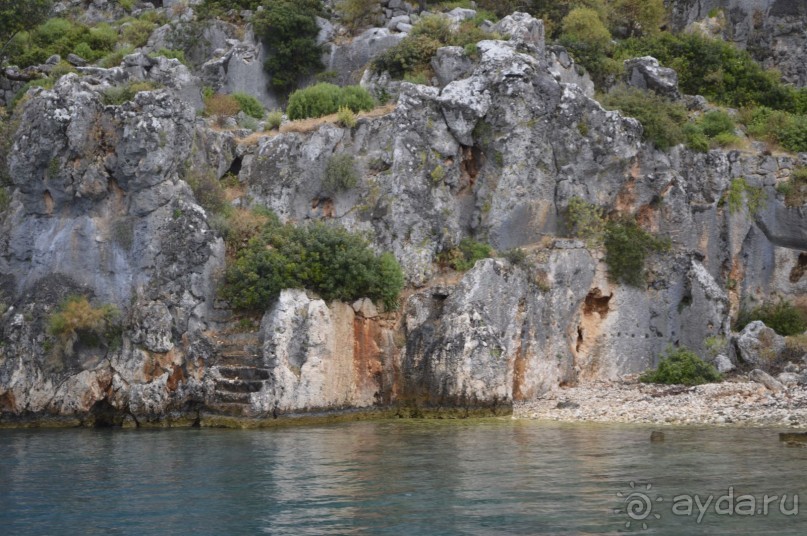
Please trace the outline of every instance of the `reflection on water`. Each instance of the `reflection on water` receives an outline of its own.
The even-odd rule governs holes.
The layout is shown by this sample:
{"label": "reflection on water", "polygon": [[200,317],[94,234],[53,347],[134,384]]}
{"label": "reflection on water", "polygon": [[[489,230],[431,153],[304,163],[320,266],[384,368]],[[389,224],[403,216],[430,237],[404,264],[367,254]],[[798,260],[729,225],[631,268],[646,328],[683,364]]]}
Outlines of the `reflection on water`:
{"label": "reflection on water", "polygon": [[[665,443],[650,443],[647,427],[549,424],[505,419],[493,421],[400,421],[248,431],[220,430],[119,431],[102,430],[0,431],[0,532],[7,534],[419,534],[609,534],[638,532],[645,534],[807,534],[807,481],[803,479],[807,450],[782,446],[774,430],[667,428]],[[803,514],[783,517],[773,505],[768,516],[717,515],[712,508],[703,517],[672,515],[673,498],[680,495],[723,496],[731,486],[735,495],[803,495]],[[613,512],[624,505],[623,497],[637,490],[651,499],[651,510],[642,520]]]}

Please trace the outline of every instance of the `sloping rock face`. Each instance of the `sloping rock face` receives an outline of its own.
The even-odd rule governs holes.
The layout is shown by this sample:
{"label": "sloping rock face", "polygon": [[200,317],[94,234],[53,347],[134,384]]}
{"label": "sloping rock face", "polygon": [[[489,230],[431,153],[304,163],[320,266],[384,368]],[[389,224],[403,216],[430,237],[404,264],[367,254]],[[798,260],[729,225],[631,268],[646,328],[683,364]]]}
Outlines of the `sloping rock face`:
{"label": "sloping rock face", "polygon": [[[557,47],[545,56],[540,22],[518,15],[506,22],[522,42],[481,41],[476,59],[460,57],[458,49],[441,52],[462,68],[445,68],[440,88],[401,83],[396,108],[386,115],[361,118],[352,130],[328,122],[305,132],[285,132],[239,141],[235,132],[216,130],[194,116],[200,83],[177,62],[133,55],[117,69],[83,68],[83,76],[67,75],[52,89],[29,96],[10,159],[15,184],[12,202],[0,225],[0,405],[2,422],[53,417],[70,422],[221,425],[233,418],[262,422],[331,410],[401,407],[400,414],[482,409],[497,413],[559,386],[643,371],[670,345],[687,346],[704,356],[708,337],[729,335],[729,319],[742,301],[780,295],[804,299],[807,242],[802,208],[788,207],[776,189],[804,159],[736,151],[691,152],[680,146],[663,153],[642,142],[641,124],[602,107],[575,80]],[[217,177],[233,172],[245,192],[239,202],[265,206],[290,223],[323,220],[366,235],[376,249],[392,251],[403,267],[409,285],[398,311],[380,311],[362,299],[355,304],[327,303],[300,290],[285,290],[254,329],[237,325],[215,295],[225,265],[223,244],[182,178],[187,171],[209,169]],[[567,238],[564,214],[574,196],[598,205],[609,215],[634,217],[643,228],[670,239],[671,250],[649,256],[644,284],[630,287],[610,280],[603,249]],[[55,348],[47,326],[56,306],[73,293],[118,307],[124,322],[117,340],[78,341],[69,348]],[[440,267],[440,255],[469,237],[488,242],[500,252],[521,247],[525,258],[483,260],[463,275]],[[329,159],[342,152],[352,156],[359,176],[356,186],[333,194],[322,186]],[[727,206],[726,192],[739,177],[766,196],[758,211]],[[106,105],[103,96],[113,87],[144,78],[161,84],[122,104]]]}
{"label": "sloping rock face", "polygon": [[681,30],[694,23],[708,18],[711,11],[722,10],[721,20],[715,29],[725,38],[748,50],[765,67],[778,69],[786,81],[801,86],[807,85],[807,61],[803,54],[807,41],[807,3],[789,0],[666,0],[671,13],[670,21],[674,29]]}
{"label": "sloping rock face", "polygon": [[[0,271],[7,300],[1,324],[0,381],[7,411],[15,415],[46,413],[58,416],[89,415],[101,401],[138,420],[180,409],[203,388],[196,361],[187,350],[196,334],[206,329],[214,296],[213,274],[223,266],[223,242],[208,230],[204,212],[195,204],[191,191],[178,177],[193,137],[195,114],[192,105],[179,97],[190,74],[177,61],[161,60],[143,69],[128,69],[152,81],[163,80],[164,88],[136,94],[132,100],[117,106],[104,105],[104,94],[137,79],[122,68],[92,71],[86,77],[64,76],[52,91],[40,92],[25,105],[9,165],[16,189],[12,205],[3,220]],[[90,295],[96,302],[114,305],[131,321],[132,331],[110,345],[89,345],[70,351],[44,344],[48,318],[56,305],[72,294]],[[138,63],[135,56],[123,66]]]}

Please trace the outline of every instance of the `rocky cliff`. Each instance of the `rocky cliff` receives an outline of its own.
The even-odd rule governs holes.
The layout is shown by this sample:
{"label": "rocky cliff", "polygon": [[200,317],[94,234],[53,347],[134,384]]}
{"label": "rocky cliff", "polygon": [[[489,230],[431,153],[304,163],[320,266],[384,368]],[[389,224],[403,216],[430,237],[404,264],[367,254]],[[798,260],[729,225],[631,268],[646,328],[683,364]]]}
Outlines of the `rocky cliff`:
{"label": "rocky cliff", "polygon": [[[743,299],[787,296],[802,301],[807,284],[803,276],[807,244],[803,208],[787,206],[776,189],[807,156],[769,154],[755,149],[694,152],[680,145],[663,152],[642,141],[641,123],[601,107],[562,49],[544,47],[542,22],[521,13],[504,20],[510,41],[480,41],[477,54],[455,69],[455,50],[438,54],[434,71],[444,74],[440,88],[403,82],[388,86],[398,99],[380,113],[364,115],[352,129],[326,121],[309,128],[259,134],[216,126],[195,115],[201,104],[201,78],[234,71],[206,62],[196,75],[177,61],[134,53],[113,69],[85,67],[60,79],[52,90],[32,89],[21,107],[8,161],[13,195],[0,223],[0,423],[43,422],[153,425],[259,423],[356,409],[397,414],[506,412],[515,400],[530,400],[559,386],[639,372],[654,364],[667,345],[683,345],[702,352],[708,336],[730,336],[730,321]],[[219,295],[226,246],[185,180],[192,169],[235,175],[242,194],[232,203],[267,207],[288,223],[321,220],[367,235],[377,250],[392,251],[406,272],[407,286],[397,312],[365,300],[329,303],[303,290],[287,289],[255,323],[240,322]],[[563,215],[573,197],[598,205],[611,214],[635,216],[644,228],[671,240],[671,250],[650,256],[645,286],[628,286],[609,279],[602,248],[569,237]],[[47,324],[60,303],[76,293],[117,308],[122,320],[116,336],[55,342]],[[524,259],[490,258],[461,273],[441,269],[437,257],[467,237],[489,242],[498,252],[520,247]],[[322,183],[327,160],[337,152],[352,155],[360,172],[355,188],[324,195]],[[724,199],[734,179],[765,192],[759,210],[730,210]],[[145,82],[150,84],[123,103],[109,100],[110,91]],[[228,62],[245,52],[230,42]],[[378,77],[364,76],[367,84],[384,84]]]}

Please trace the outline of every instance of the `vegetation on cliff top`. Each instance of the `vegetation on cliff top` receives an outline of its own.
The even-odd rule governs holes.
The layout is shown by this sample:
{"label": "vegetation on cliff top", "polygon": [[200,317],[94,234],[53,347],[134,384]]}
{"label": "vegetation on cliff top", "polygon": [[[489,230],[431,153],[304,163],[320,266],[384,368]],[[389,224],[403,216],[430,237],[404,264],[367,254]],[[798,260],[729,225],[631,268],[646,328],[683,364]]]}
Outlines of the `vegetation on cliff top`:
{"label": "vegetation on cliff top", "polygon": [[397,301],[404,284],[403,272],[395,258],[389,253],[375,254],[366,240],[341,228],[318,222],[303,226],[280,223],[275,215],[268,217],[264,227],[246,246],[238,251],[227,270],[222,295],[236,308],[251,310],[265,310],[284,288],[304,288],[316,292],[325,300],[353,300],[364,297],[382,301],[387,309],[397,308]]}

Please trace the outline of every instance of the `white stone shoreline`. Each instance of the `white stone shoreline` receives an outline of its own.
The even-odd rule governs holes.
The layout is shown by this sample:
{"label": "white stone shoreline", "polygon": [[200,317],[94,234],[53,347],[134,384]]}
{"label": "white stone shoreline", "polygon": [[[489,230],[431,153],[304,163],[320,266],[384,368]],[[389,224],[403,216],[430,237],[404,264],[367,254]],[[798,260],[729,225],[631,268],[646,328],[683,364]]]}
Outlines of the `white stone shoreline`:
{"label": "white stone shoreline", "polygon": [[687,424],[757,426],[778,426],[792,428],[807,428],[807,389],[803,386],[791,386],[779,392],[773,392],[759,383],[750,381],[743,375],[719,383],[691,387],[642,384],[633,377],[611,382],[593,382],[556,390],[532,401],[515,403],[513,416],[517,418],[577,422],[620,423],[643,423],[663,425],[683,425]]}

